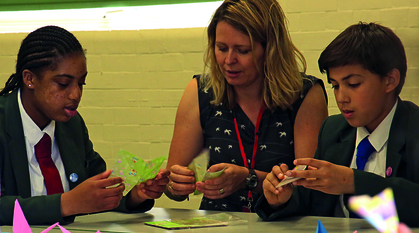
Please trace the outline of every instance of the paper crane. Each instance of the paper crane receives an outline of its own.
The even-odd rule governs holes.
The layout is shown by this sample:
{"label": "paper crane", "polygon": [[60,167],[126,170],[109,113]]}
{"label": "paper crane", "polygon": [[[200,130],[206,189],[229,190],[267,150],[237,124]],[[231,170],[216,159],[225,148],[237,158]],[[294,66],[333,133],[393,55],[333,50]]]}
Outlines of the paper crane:
{"label": "paper crane", "polygon": [[[13,233],[32,233],[32,232],[28,223],[24,215],[19,203],[17,199],[16,198],[14,210],[13,225]],[[46,233],[48,232],[55,227],[58,226],[62,232],[63,233],[72,233],[63,227],[58,224],[60,223],[56,223],[45,229],[42,233]],[[95,232],[100,233],[100,231]]]}
{"label": "paper crane", "polygon": [[[354,196],[349,199],[349,207],[356,213],[364,218],[380,232],[387,233],[397,233],[400,229],[404,227],[399,222],[392,189],[387,187],[385,190],[373,197],[369,197],[368,195]],[[409,228],[405,231],[408,232]]]}

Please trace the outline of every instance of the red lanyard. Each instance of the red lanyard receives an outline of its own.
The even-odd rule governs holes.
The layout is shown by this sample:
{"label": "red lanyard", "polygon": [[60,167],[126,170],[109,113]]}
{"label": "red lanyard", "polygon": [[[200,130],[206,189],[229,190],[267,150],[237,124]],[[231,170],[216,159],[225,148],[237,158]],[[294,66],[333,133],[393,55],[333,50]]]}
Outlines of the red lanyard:
{"label": "red lanyard", "polygon": [[[254,168],[255,161],[255,157],[257,152],[258,138],[258,134],[260,122],[261,118],[263,114],[263,107],[262,107],[259,112],[259,113],[255,127],[255,137],[253,149],[252,162],[250,168]],[[241,139],[239,131],[236,117],[234,117],[234,120],[236,132],[239,144],[242,157],[244,162],[244,166],[247,167],[249,167],[246,156],[244,150],[243,144]]]}
{"label": "red lanyard", "polygon": [[[262,117],[264,108],[262,106],[261,108],[258,115],[257,121],[255,127],[255,138],[254,142],[252,160],[250,168],[254,169],[255,163],[255,157],[257,152],[258,140],[258,134],[261,117]],[[244,166],[248,168],[249,166],[247,160],[246,153],[245,155],[243,144],[240,135],[236,117],[234,117],[234,120],[236,132],[239,144],[242,157],[244,162]],[[250,213],[251,206],[251,202],[253,201],[252,194],[252,193],[249,189],[248,196],[248,202],[249,200],[248,210]]]}

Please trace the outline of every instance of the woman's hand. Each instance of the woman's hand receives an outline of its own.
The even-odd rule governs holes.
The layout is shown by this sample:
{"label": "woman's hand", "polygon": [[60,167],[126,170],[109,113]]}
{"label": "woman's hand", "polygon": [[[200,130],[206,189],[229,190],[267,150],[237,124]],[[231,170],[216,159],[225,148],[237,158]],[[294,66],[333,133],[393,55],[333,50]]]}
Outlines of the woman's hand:
{"label": "woman's hand", "polygon": [[186,167],[178,165],[173,165],[170,169],[170,180],[166,188],[166,190],[170,192],[172,195],[177,196],[185,196],[190,194],[194,192],[196,188],[195,183],[195,179],[194,172]]}
{"label": "woman's hand", "polygon": [[[111,171],[109,170],[92,177],[86,180],[71,190],[61,195],[61,208],[62,216],[64,217],[77,214],[99,212],[113,209],[118,206],[123,196],[123,191],[125,188],[120,177],[115,177],[109,178]],[[110,188],[106,188],[117,184],[121,184],[116,187]]]}
{"label": "woman's hand", "polygon": [[210,172],[215,172],[223,169],[227,166],[226,170],[218,177],[213,179],[207,180],[204,182],[196,182],[197,190],[203,193],[206,198],[213,199],[219,199],[230,195],[240,189],[243,189],[245,185],[245,180],[249,173],[248,168],[232,164],[220,163],[212,166],[207,170]]}
{"label": "woman's hand", "polygon": [[267,175],[263,183],[263,189],[265,197],[270,205],[273,209],[277,208],[287,202],[291,197],[293,190],[293,185],[289,184],[276,188],[280,181],[286,177],[284,174],[288,171],[288,167],[285,163],[280,166],[275,166],[272,168],[272,172]]}

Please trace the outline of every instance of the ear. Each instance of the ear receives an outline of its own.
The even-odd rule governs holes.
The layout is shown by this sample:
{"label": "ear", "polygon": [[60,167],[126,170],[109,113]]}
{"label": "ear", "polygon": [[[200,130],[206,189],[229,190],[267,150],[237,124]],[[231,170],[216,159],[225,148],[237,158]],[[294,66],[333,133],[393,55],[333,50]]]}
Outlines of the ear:
{"label": "ear", "polygon": [[34,84],[33,80],[35,79],[36,75],[29,70],[25,69],[26,70],[22,71],[22,76],[23,82],[26,88],[30,89],[34,89]]}
{"label": "ear", "polygon": [[399,84],[400,80],[400,73],[398,69],[392,69],[391,71],[387,73],[387,76],[383,79],[385,79],[386,91],[386,93],[389,93],[396,89]]}

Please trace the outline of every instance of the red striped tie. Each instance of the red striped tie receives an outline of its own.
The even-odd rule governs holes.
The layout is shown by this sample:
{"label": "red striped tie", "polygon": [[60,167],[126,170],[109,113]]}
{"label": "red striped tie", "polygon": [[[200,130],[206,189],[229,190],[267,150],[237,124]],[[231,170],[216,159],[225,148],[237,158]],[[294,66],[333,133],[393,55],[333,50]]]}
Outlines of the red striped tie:
{"label": "red striped tie", "polygon": [[48,134],[45,133],[41,140],[35,145],[35,155],[39,164],[42,174],[44,178],[45,184],[47,191],[47,195],[50,195],[64,192],[59,172],[54,163],[51,157],[51,145],[52,147],[51,139]]}

